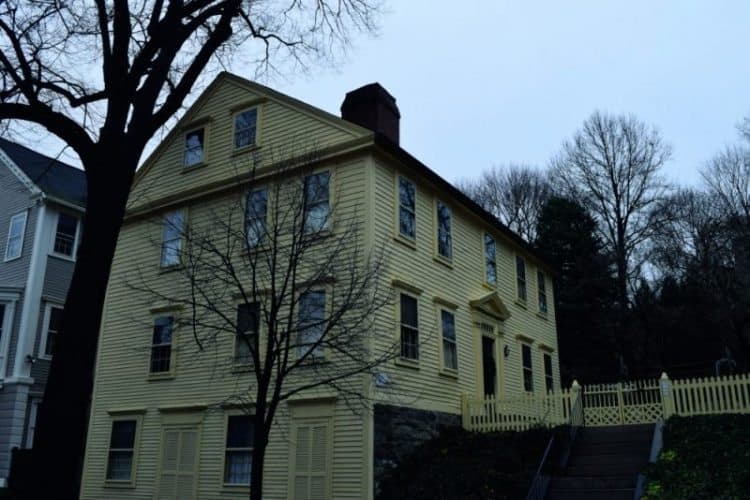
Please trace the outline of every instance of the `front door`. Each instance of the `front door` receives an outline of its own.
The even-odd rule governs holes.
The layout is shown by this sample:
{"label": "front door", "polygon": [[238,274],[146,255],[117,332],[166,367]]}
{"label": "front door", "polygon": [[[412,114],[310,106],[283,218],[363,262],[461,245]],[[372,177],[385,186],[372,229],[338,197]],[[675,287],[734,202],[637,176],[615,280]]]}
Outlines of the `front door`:
{"label": "front door", "polygon": [[495,340],[486,336],[482,336],[482,367],[484,387],[484,396],[495,396],[497,392],[496,382],[497,380],[497,365],[495,355]]}

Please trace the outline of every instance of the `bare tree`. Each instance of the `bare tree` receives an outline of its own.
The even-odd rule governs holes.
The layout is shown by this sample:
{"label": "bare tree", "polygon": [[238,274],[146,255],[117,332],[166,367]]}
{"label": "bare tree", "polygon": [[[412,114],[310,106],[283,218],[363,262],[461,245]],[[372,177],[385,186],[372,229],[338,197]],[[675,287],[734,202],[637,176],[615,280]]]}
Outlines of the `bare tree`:
{"label": "bare tree", "polygon": [[[0,3],[0,120],[15,127],[22,121],[54,134],[75,152],[85,169],[88,183],[88,201],[76,268],[72,279],[35,436],[33,471],[45,471],[45,481],[34,481],[35,498],[76,498],[101,313],[111,262],[134,172],[150,138],[176,114],[205,71],[228,66],[235,58],[254,71],[277,71],[277,65],[288,61],[297,66],[324,59],[348,43],[352,30],[373,30],[378,0],[244,1],[240,0],[130,1],[118,0],[29,2],[10,0]],[[66,460],[59,460],[60,450],[66,450]]]}
{"label": "bare tree", "polygon": [[750,150],[746,147],[737,145],[728,147],[713,158],[702,171],[702,177],[708,189],[712,193],[720,200],[724,214],[729,218],[733,218],[735,223],[740,223],[750,221]]}
{"label": "bare tree", "polygon": [[383,275],[387,261],[383,247],[366,254],[362,214],[339,209],[329,199],[330,170],[314,169],[317,158],[313,152],[285,161],[274,169],[273,178],[266,175],[238,188],[234,196],[192,209],[194,224],[175,226],[184,241],[175,248],[162,246],[162,252],[182,255],[178,280],[166,289],[153,286],[146,275],[129,285],[148,299],[180,306],[187,311],[182,326],[192,332],[199,356],[217,352],[219,346],[234,346],[234,356],[216,358],[216,367],[227,376],[238,378],[227,387],[240,389],[221,398],[245,408],[254,425],[250,496],[255,500],[262,499],[264,462],[270,433],[282,404],[297,394],[323,387],[335,392],[354,412],[371,407],[369,389],[381,366],[400,354],[399,342],[374,350],[374,338],[387,338],[384,325],[375,321],[377,313],[392,302],[391,290],[383,287]]}
{"label": "bare tree", "polygon": [[457,182],[457,187],[486,210],[494,215],[512,230],[528,242],[533,242],[536,236],[536,229],[539,216],[545,204],[551,196],[552,190],[545,173],[533,167],[525,165],[509,165],[505,167],[496,167],[483,171],[478,179],[463,179]]}
{"label": "bare tree", "polygon": [[[582,128],[563,144],[562,150],[552,162],[554,185],[569,197],[582,203],[598,221],[602,236],[615,261],[619,308],[624,318],[629,302],[629,286],[634,283],[644,257],[640,252],[648,240],[661,225],[660,212],[654,209],[667,192],[667,187],[659,174],[661,167],[671,157],[671,148],[663,140],[660,133],[632,116],[624,115],[616,116],[595,112],[584,122]],[[617,343],[622,346],[621,337]]]}

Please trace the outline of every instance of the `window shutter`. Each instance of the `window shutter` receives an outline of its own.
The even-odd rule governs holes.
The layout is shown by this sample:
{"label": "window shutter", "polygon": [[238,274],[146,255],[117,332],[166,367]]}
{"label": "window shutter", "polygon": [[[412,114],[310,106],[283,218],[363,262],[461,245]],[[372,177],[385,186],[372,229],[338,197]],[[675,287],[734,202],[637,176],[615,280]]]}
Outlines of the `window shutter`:
{"label": "window shutter", "polygon": [[198,433],[196,429],[172,429],[164,431],[164,437],[162,455],[162,463],[158,497],[159,500],[188,500],[194,498],[194,488],[195,472],[198,450]]}
{"label": "window shutter", "polygon": [[295,459],[294,492],[294,500],[326,500],[328,487],[327,480],[329,441],[329,426],[327,421],[317,421],[297,425],[297,434]]}

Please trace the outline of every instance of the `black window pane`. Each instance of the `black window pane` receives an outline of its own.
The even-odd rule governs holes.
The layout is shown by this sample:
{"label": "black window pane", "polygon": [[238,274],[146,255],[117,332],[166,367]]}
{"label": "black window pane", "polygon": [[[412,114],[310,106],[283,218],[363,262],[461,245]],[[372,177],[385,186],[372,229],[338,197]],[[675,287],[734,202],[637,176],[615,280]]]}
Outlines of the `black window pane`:
{"label": "black window pane", "polygon": [[154,320],[153,335],[153,344],[164,344],[171,343],[172,337],[173,317],[159,317]]}
{"label": "black window pane", "polygon": [[517,256],[516,259],[517,273],[518,279],[521,279],[525,280],[525,262],[522,258]]}
{"label": "black window pane", "polygon": [[59,331],[62,317],[62,309],[52,307],[50,310],[50,313],[48,329],[50,330],[54,330],[55,332]]}
{"label": "black window pane", "polygon": [[136,425],[136,420],[119,420],[112,423],[112,431],[110,443],[110,448],[119,449],[132,449],[134,444]]}
{"label": "black window pane", "polygon": [[328,201],[329,197],[329,181],[330,175],[327,171],[305,177],[305,200],[307,205],[310,205],[324,201]]}
{"label": "black window pane", "polygon": [[529,346],[525,345],[522,346],[522,350],[523,366],[526,368],[530,368],[532,363],[531,358],[531,350]]}
{"label": "black window pane", "polygon": [[418,324],[417,300],[409,295],[401,294],[400,300],[401,312],[401,323],[407,325],[417,328]]}
{"label": "black window pane", "polygon": [[75,239],[78,219],[65,213],[59,213],[56,231],[54,245],[54,252],[67,255],[72,255],[75,242]]}
{"label": "black window pane", "polygon": [[257,332],[259,320],[259,305],[256,301],[255,303],[243,304],[238,305],[237,314],[237,333],[241,335],[244,334],[249,333],[253,334]]}
{"label": "black window pane", "polygon": [[151,358],[151,372],[157,373],[158,372],[168,372],[170,367],[171,353],[171,345],[167,345],[165,346],[160,346],[152,347]]}
{"label": "black window pane", "polygon": [[400,205],[408,209],[413,212],[415,208],[415,185],[409,181],[403,178],[399,178],[399,201]]}
{"label": "black window pane", "polygon": [[544,356],[544,363],[545,375],[551,376],[552,374],[552,359],[550,355],[546,354]]}
{"label": "black window pane", "polygon": [[253,441],[254,437],[253,430],[253,424],[251,416],[247,415],[243,415],[241,416],[231,416],[228,421],[227,440],[227,448],[248,448],[253,446]]}
{"label": "black window pane", "polygon": [[454,315],[447,311],[441,311],[441,316],[443,337],[446,339],[453,340],[455,341],[455,319]]}
{"label": "black window pane", "polygon": [[410,212],[404,208],[402,206],[399,210],[399,232],[402,234],[411,238],[415,238],[415,217],[414,213]]}

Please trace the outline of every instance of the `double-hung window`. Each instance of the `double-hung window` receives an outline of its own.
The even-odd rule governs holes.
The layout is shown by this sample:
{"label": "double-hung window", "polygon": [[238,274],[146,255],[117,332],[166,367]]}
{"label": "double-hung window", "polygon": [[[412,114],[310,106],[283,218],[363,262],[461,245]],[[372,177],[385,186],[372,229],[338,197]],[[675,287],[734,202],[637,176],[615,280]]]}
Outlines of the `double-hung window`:
{"label": "double-hung window", "polygon": [[418,360],[419,356],[418,310],[416,298],[402,293],[400,296],[400,335],[401,357],[405,359]]}
{"label": "double-hung window", "polygon": [[403,177],[398,177],[399,201],[399,212],[398,219],[400,235],[410,239],[415,239],[416,235],[416,187],[414,183]]}
{"label": "double-hung window", "polygon": [[485,268],[485,279],[487,284],[493,286],[497,286],[497,251],[496,242],[493,236],[488,233],[484,233],[484,246]]}
{"label": "double-hung window", "polygon": [[303,229],[305,234],[316,233],[330,228],[330,192],[329,188],[330,180],[330,171],[324,171],[318,173],[306,176],[304,180],[304,225]]}
{"label": "double-hung window", "polygon": [[234,120],[234,147],[237,149],[252,146],[256,144],[256,137],[258,112],[257,108],[250,108],[252,109],[245,110],[236,114]]}
{"label": "double-hung window", "polygon": [[298,351],[298,357],[304,356],[308,353],[314,357],[323,357],[325,350],[322,341],[325,331],[325,312],[326,292],[322,291],[308,291],[301,294],[299,300]]}
{"label": "double-hung window", "polygon": [[267,188],[263,187],[252,191],[248,193],[246,201],[246,233],[247,243],[249,247],[254,247],[260,244],[264,241],[267,230],[267,214],[268,192]]}
{"label": "double-hung window", "polygon": [[252,457],[254,437],[252,417],[248,415],[235,415],[228,417],[226,438],[225,457],[224,483],[234,485],[250,485],[252,465]]}
{"label": "double-hung window", "polygon": [[554,390],[554,383],[552,363],[552,356],[548,353],[544,353],[543,356],[545,383],[546,391],[549,392]]}
{"label": "double-hung window", "polygon": [[137,425],[137,419],[123,419],[113,421],[112,424],[107,463],[106,478],[109,481],[119,481],[130,482],[133,478],[134,455]]}
{"label": "double-hung window", "polygon": [[452,312],[442,309],[441,309],[440,313],[442,336],[443,362],[443,368],[457,371],[458,367],[457,346],[456,339],[455,316]]}
{"label": "double-hung window", "polygon": [[58,332],[60,328],[62,318],[63,308],[52,306],[48,306],[46,330],[45,333],[43,351],[45,357],[50,357],[54,354]]}
{"label": "double-hung window", "polygon": [[439,200],[437,202],[437,238],[438,254],[445,259],[452,259],[452,243],[451,220],[451,209],[446,204]]}
{"label": "double-hung window", "polygon": [[526,344],[522,344],[522,358],[523,380],[524,390],[530,392],[534,392],[533,371],[532,356],[531,347]]}
{"label": "double-hung window", "polygon": [[546,289],[546,282],[545,275],[542,271],[538,271],[537,275],[538,287],[538,308],[541,313],[546,314],[548,310],[547,298]]}
{"label": "double-hung window", "polygon": [[517,296],[519,300],[525,302],[527,297],[526,280],[526,269],[525,260],[520,256],[516,256],[516,268],[517,290]]}
{"label": "double-hung window", "polygon": [[74,256],[78,224],[78,218],[65,213],[59,213],[57,223],[53,251],[58,254],[68,256]]}
{"label": "double-hung window", "polygon": [[161,267],[167,267],[179,265],[181,261],[181,257],[183,238],[185,226],[185,210],[179,209],[166,214],[163,221],[163,226],[161,252]]}
{"label": "double-hung window", "polygon": [[163,316],[155,318],[153,327],[150,363],[150,371],[152,374],[169,373],[171,368],[172,351],[174,319],[172,316]]}
{"label": "double-hung window", "polygon": [[22,252],[27,216],[27,212],[26,211],[13,215],[10,220],[7,242],[5,252],[5,260],[11,260],[20,257]]}
{"label": "double-hung window", "polygon": [[258,302],[238,304],[237,313],[237,328],[235,340],[235,362],[245,364],[253,362],[252,351],[258,352],[259,314],[260,310]]}
{"label": "double-hung window", "polygon": [[185,140],[183,160],[183,165],[186,167],[197,165],[204,161],[205,151],[205,128],[198,128],[185,134]]}

